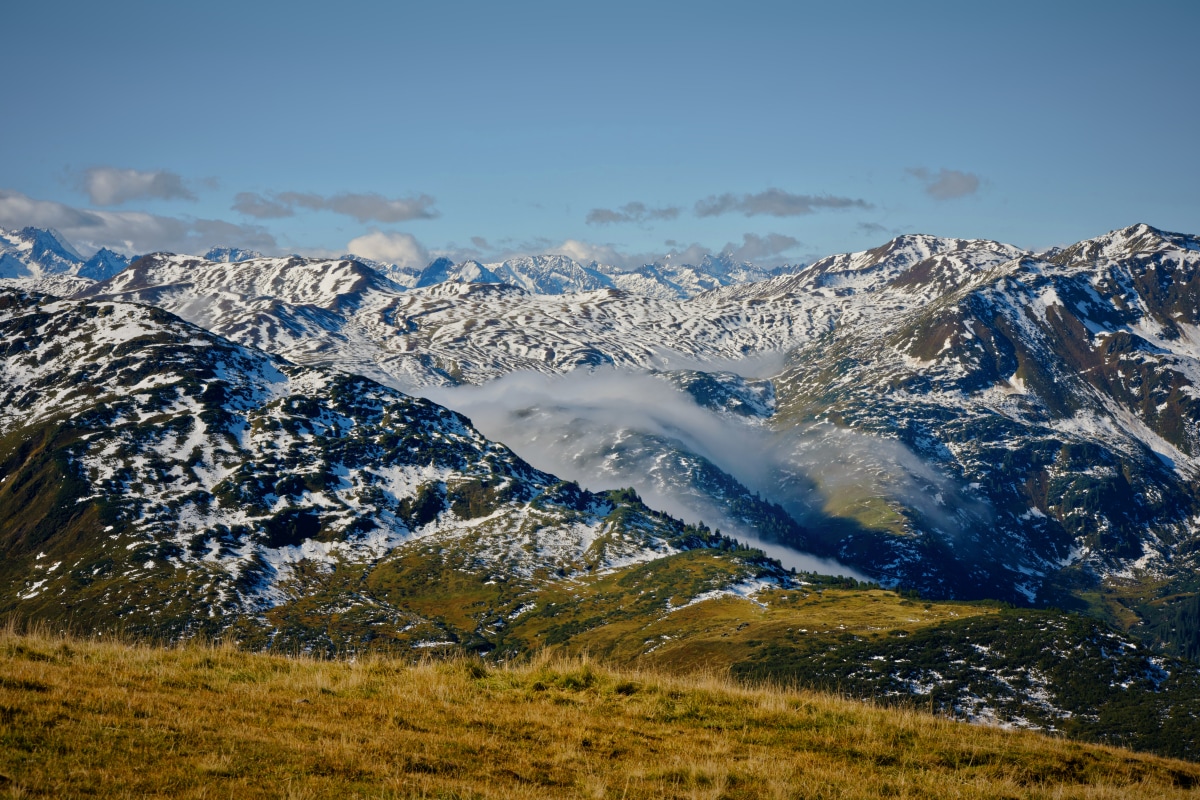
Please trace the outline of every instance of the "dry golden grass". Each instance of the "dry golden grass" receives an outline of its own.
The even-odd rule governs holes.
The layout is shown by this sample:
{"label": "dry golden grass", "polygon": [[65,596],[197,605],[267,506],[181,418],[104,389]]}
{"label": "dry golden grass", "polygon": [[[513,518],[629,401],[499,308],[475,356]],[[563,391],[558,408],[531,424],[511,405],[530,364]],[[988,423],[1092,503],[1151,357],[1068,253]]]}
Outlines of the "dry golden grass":
{"label": "dry golden grass", "polygon": [[344,662],[244,653],[231,648],[194,645],[164,648],[8,632],[0,634],[0,793],[10,797],[333,798],[371,797],[458,798],[1076,798],[1185,797],[1200,783],[1200,766],[1034,735],[971,726],[915,712],[890,710],[813,693],[736,686],[717,675],[678,677],[605,669],[581,659],[561,660],[546,656],[514,668],[489,668],[474,661],[409,663],[380,657]]}

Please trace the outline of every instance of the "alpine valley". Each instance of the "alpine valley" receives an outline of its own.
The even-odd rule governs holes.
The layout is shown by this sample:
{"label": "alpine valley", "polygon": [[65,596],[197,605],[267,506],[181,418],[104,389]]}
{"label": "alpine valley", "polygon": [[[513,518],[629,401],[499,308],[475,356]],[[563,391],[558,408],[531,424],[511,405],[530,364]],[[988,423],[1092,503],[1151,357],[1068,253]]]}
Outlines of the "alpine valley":
{"label": "alpine valley", "polygon": [[85,259],[52,230],[0,232],[0,614],[96,634],[115,632],[173,640],[206,635],[254,648],[341,654],[371,650],[508,659],[548,647],[682,672],[700,666],[940,709],[966,719],[1054,731],[1197,759],[1200,749],[1200,238],[1136,225],[1061,249],[1033,253],[1000,242],[904,235],[874,249],[772,270],[710,256],[698,265],[652,264],[632,271],[550,255],[404,269],[359,258],[270,257],[226,247],[198,256],[157,253],[131,258],[104,250]]}

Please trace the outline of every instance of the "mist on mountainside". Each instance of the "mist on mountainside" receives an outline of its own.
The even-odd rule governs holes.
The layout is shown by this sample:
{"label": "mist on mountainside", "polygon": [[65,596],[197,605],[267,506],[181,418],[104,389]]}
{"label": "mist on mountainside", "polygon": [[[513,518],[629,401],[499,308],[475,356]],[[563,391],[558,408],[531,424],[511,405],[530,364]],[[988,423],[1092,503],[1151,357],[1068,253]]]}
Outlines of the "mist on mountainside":
{"label": "mist on mountainside", "polygon": [[481,386],[431,387],[420,390],[424,396],[466,414],[487,437],[504,442],[533,465],[596,491],[632,485],[651,507],[659,508],[690,522],[704,522],[764,550],[790,568],[865,577],[843,564],[766,541],[731,516],[719,498],[695,485],[692,478],[712,466],[727,474],[748,491],[783,507],[799,523],[813,529],[829,518],[831,498],[852,495],[884,498],[913,509],[952,545],[964,527],[989,519],[989,509],[899,442],[823,425],[778,431],[762,418],[748,420],[710,410],[659,375],[627,370],[609,369],[552,376],[536,373],[514,373]]}

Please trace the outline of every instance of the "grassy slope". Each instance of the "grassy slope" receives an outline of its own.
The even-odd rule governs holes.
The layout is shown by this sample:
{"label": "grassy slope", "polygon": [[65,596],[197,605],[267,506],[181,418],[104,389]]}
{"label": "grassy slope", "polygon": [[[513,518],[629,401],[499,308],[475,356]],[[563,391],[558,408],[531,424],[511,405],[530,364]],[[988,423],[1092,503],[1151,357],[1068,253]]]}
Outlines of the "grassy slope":
{"label": "grassy slope", "polygon": [[806,638],[823,648],[834,645],[849,635],[876,638],[898,629],[909,632],[963,617],[996,613],[995,607],[951,602],[931,603],[914,602],[889,591],[838,588],[836,579],[811,578],[826,581],[790,590],[773,590],[760,593],[755,603],[727,596],[666,611],[664,603],[681,606],[706,588],[705,577],[729,571],[728,559],[706,551],[692,551],[588,580],[566,581],[543,589],[539,610],[513,623],[514,632],[533,645],[562,645],[569,653],[601,656],[606,663],[635,664],[686,672],[701,668],[725,669],[744,660],[764,644]]}
{"label": "grassy slope", "polygon": [[265,797],[617,798],[896,797],[1184,797],[1200,782],[1200,766],[1036,735],[961,724],[911,711],[887,710],[814,693],[740,687],[719,678],[684,678],[605,670],[580,661],[537,660],[525,666],[496,670],[471,661],[419,664],[371,656],[354,662],[313,660],[193,646],[170,649],[0,633],[0,789],[10,796]]}

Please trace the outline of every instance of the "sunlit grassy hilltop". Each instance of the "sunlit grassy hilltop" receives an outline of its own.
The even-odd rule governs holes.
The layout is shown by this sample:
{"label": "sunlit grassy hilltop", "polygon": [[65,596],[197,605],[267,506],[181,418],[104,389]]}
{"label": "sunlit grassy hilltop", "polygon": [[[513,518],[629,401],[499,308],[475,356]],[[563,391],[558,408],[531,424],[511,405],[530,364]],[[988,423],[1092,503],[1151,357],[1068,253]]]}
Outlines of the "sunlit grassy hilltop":
{"label": "sunlit grassy hilltop", "polygon": [[1186,797],[1200,782],[1200,766],[1121,750],[960,723],[913,711],[886,709],[817,693],[737,686],[719,676],[679,677],[605,669],[585,661],[541,658],[520,666],[497,668],[470,661],[412,663],[383,657],[324,661],[193,645],[171,648],[0,633],[0,789],[10,797],[99,797],[752,798],[865,798],[869,797],[1064,798]]}

